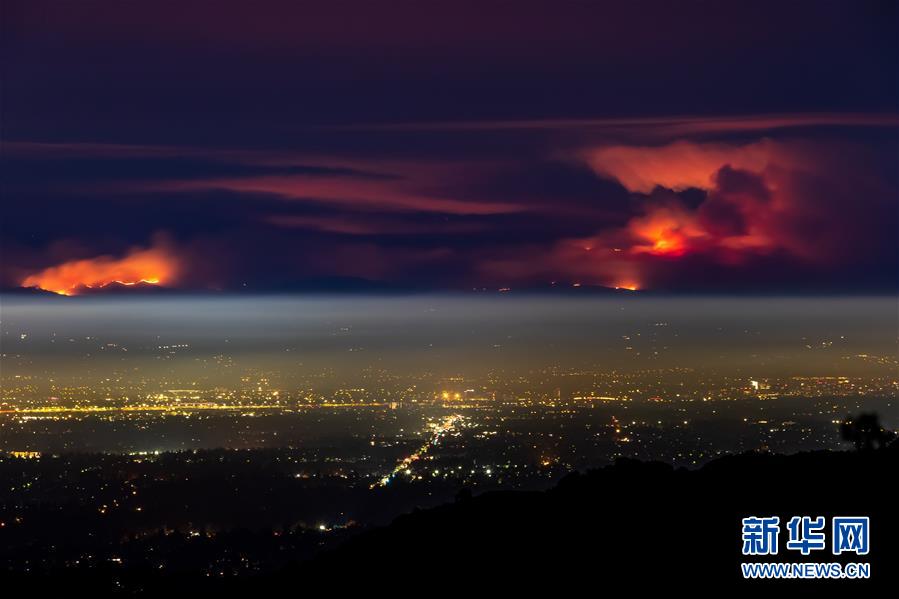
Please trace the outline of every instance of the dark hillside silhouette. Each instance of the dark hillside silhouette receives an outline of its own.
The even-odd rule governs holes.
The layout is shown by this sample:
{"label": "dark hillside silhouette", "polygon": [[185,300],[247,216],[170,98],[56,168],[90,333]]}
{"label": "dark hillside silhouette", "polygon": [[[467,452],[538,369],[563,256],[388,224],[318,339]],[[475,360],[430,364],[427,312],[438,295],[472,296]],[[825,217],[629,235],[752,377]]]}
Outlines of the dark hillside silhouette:
{"label": "dark hillside silhouette", "polygon": [[[583,474],[570,474],[549,492],[499,492],[458,500],[455,504],[400,517],[389,527],[362,535],[285,577],[331,578],[349,571],[364,579],[399,570],[407,582],[434,580],[449,574],[496,588],[519,589],[576,584],[598,589],[608,582],[624,583],[630,590],[644,587],[697,588],[705,583],[741,586],[747,589],[804,584],[796,580],[777,581],[741,580],[740,561],[870,561],[873,579],[865,581],[810,581],[816,585],[841,584],[848,590],[897,582],[897,544],[899,525],[891,480],[899,473],[899,443],[890,447],[869,452],[819,452],[791,455],[747,454],[720,458],[695,471],[677,470],[666,464],[619,460],[615,465]],[[831,556],[830,548],[805,558],[798,552],[785,550],[783,532],[779,554],[770,559],[742,558],[740,539],[742,517],[779,514],[782,524],[794,515],[871,517],[871,553],[864,557]]]}
{"label": "dark hillside silhouette", "polygon": [[842,437],[845,441],[854,443],[857,450],[864,450],[868,451],[888,445],[896,436],[895,432],[885,429],[880,423],[878,415],[874,413],[862,413],[855,417],[848,415],[841,424],[840,430]]}
{"label": "dark hillside silhouette", "polygon": [[[153,597],[171,593],[201,593],[216,597],[293,596],[326,583],[331,590],[376,590],[384,585],[417,594],[424,588],[443,588],[456,593],[467,587],[515,592],[572,593],[579,589],[678,590],[733,588],[751,591],[777,586],[786,588],[835,586],[850,592],[896,584],[899,528],[893,484],[899,468],[899,442],[871,451],[815,452],[790,455],[750,453],[719,458],[696,470],[676,469],[668,464],[621,459],[609,467],[566,476],[553,488],[544,492],[500,491],[475,495],[463,488],[453,503],[401,516],[388,526],[364,531],[329,550],[322,542],[317,557],[283,566],[286,556],[304,553],[303,545],[316,544],[315,537],[301,531],[281,538],[235,531],[197,545],[173,535],[153,545],[153,555],[175,559],[187,566],[206,557],[250,550],[268,566],[255,575],[222,578],[205,576],[199,567],[166,573],[140,568],[55,570],[41,575],[3,573],[5,589],[25,585],[34,592],[64,592],[73,588],[88,588],[99,594],[119,589],[131,595]],[[741,519],[748,516],[780,516],[782,524],[794,516],[870,516],[870,555],[831,556],[830,547],[807,557],[784,547],[786,533],[782,529],[779,555],[768,558],[744,558],[741,554]],[[785,581],[742,580],[740,561],[870,562],[871,580]]]}

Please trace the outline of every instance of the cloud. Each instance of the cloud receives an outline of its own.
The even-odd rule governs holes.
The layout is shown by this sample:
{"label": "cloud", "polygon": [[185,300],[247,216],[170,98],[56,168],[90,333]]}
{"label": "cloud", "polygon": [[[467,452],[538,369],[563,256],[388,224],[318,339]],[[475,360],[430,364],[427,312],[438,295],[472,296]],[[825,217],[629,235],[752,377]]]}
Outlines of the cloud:
{"label": "cloud", "polygon": [[[601,226],[595,235],[559,240],[549,252],[532,247],[519,256],[507,255],[486,261],[481,268],[486,277],[508,282],[527,279],[528,270],[547,280],[558,279],[611,286],[668,289],[740,285],[750,288],[782,279],[795,286],[799,277],[811,277],[813,273],[842,272],[852,264],[896,263],[890,254],[889,223],[895,223],[894,189],[866,169],[866,154],[850,146],[763,140],[745,145],[683,141],[656,147],[618,145],[590,150],[585,155],[597,174],[614,179],[629,191],[637,213],[618,226]],[[691,196],[697,189],[702,191],[698,201]]]}
{"label": "cloud", "polygon": [[432,222],[411,221],[387,218],[381,215],[342,214],[324,215],[302,215],[278,214],[266,216],[263,220],[279,227],[301,229],[355,236],[388,236],[457,235],[468,234],[486,230],[485,224],[472,221],[456,222],[447,222],[443,220]]}
{"label": "cloud", "polygon": [[182,181],[156,186],[156,189],[176,191],[198,191],[221,190],[247,194],[271,194],[287,199],[349,206],[357,209],[403,211],[432,212],[461,215],[487,215],[520,212],[524,207],[512,203],[493,201],[467,201],[417,191],[404,184],[391,181],[364,181],[330,177],[283,176],[262,176],[264,177],[225,178],[196,181]]}
{"label": "cloud", "polygon": [[771,164],[776,162],[781,166],[796,166],[800,159],[769,139],[749,144],[737,145],[718,143],[698,143],[690,141],[678,141],[664,146],[636,146],[618,145],[604,146],[583,151],[581,157],[598,175],[614,179],[631,192],[649,193],[658,185],[678,192],[690,188],[709,190],[714,187],[714,178],[723,165],[755,172],[762,172]]}
{"label": "cloud", "polygon": [[826,275],[848,288],[860,280],[882,290],[896,262],[893,230],[896,214],[894,164],[886,164],[885,143],[819,136],[813,141],[797,137],[737,141],[682,139],[662,144],[584,137],[578,145],[531,139],[529,147],[510,153],[506,144],[462,156],[469,145],[453,146],[453,156],[442,156],[442,146],[414,156],[415,144],[393,153],[300,154],[277,149],[233,151],[185,147],[182,157],[169,147],[37,144],[17,148],[20,186],[5,209],[8,221],[32,224],[4,231],[2,277],[6,286],[42,274],[45,286],[64,291],[109,280],[159,278],[149,273],[105,274],[134,251],[127,248],[161,229],[178,238],[175,285],[203,288],[290,288],[311,277],[345,276],[444,287],[545,283],[553,280],[656,289],[771,287],[790,289]]}
{"label": "cloud", "polygon": [[481,216],[519,213],[528,210],[527,205],[484,196],[478,197],[469,189],[492,175],[491,171],[506,165],[507,161],[459,159],[438,159],[419,156],[402,159],[306,154],[288,151],[244,150],[217,148],[155,146],[79,143],[62,144],[14,142],[5,145],[4,170],[7,191],[24,193],[41,188],[55,193],[124,194],[177,193],[183,196],[214,192],[227,192],[251,200],[262,196],[363,212],[413,212]]}
{"label": "cloud", "polygon": [[893,128],[899,125],[899,114],[891,113],[790,113],[782,114],[719,116],[674,116],[619,118],[553,119],[452,121],[356,124],[333,127],[340,130],[364,131],[543,131],[588,130],[592,133],[628,133],[635,136],[680,137],[704,134],[728,134],[746,132],[762,132],[801,127],[858,127]]}

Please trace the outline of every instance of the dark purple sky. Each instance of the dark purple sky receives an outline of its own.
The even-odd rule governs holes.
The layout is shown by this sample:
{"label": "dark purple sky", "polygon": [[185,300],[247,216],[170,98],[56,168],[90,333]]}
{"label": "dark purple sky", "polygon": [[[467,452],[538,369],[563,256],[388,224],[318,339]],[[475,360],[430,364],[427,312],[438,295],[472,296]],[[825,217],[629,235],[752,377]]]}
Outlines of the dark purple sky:
{"label": "dark purple sky", "polygon": [[899,267],[899,144],[899,32],[896,2],[399,2],[53,2],[2,0],[2,285],[38,284],[54,290],[145,278],[184,288],[288,289],[352,278],[418,287],[459,288],[581,283],[663,290],[731,292],[894,291]]}

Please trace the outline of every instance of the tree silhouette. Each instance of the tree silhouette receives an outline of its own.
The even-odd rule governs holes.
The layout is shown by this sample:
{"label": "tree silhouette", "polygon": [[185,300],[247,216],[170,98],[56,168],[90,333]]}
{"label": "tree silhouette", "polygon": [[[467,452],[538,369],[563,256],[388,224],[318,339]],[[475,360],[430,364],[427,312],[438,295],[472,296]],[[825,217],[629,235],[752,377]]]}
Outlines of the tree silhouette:
{"label": "tree silhouette", "polygon": [[853,443],[858,451],[870,451],[876,448],[886,447],[896,436],[895,432],[887,430],[882,426],[876,413],[863,413],[855,417],[848,415],[841,424],[840,429],[841,435],[844,441]]}

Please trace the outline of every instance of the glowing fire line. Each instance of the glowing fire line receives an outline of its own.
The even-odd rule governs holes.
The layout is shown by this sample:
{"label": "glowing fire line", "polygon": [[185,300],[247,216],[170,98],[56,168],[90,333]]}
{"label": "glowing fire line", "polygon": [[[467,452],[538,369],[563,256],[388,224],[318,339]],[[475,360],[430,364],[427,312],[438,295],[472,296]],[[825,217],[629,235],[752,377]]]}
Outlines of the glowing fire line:
{"label": "glowing fire line", "polygon": [[70,261],[50,267],[26,277],[21,283],[22,287],[36,288],[66,296],[76,295],[81,291],[91,289],[102,289],[111,285],[120,285],[130,287],[143,284],[150,285],[157,285],[174,280],[178,269],[178,263],[171,253],[163,248],[135,249],[121,258],[106,256]]}

